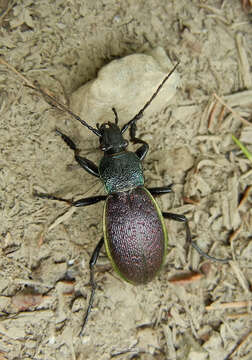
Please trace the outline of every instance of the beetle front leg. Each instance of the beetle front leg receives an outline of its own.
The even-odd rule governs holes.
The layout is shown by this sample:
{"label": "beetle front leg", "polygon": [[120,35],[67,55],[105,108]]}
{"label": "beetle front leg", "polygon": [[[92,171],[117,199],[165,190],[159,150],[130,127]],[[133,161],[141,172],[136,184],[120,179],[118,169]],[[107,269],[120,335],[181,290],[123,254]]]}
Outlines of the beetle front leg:
{"label": "beetle front leg", "polygon": [[93,305],[95,292],[97,285],[94,279],[94,267],[96,263],[99,256],[100,251],[104,243],[104,239],[103,236],[95,248],[92,255],[90,259],[89,265],[90,271],[90,283],[92,287],[91,294],[89,300],[88,308],[87,308],[86,312],[81,329],[80,334],[78,335],[82,336],[84,331],[85,326],[86,324]]}
{"label": "beetle front leg", "polygon": [[193,248],[197,250],[199,254],[205,257],[210,260],[224,263],[228,263],[231,259],[221,259],[211,256],[206,253],[200,248],[198,246],[192,239],[191,233],[188,222],[188,219],[183,215],[176,214],[167,212],[163,212],[162,214],[164,218],[165,218],[177,221],[182,222],[185,224],[186,234],[186,240],[187,244],[190,244]]}
{"label": "beetle front leg", "polygon": [[66,135],[57,129],[56,128],[56,132],[61,136],[64,141],[70,148],[70,149],[74,151],[75,159],[83,169],[87,171],[90,174],[94,176],[99,178],[100,177],[99,173],[98,168],[93,162],[83,157],[79,156],[79,150],[76,146],[74,142]]}
{"label": "beetle front leg", "polygon": [[144,159],[149,149],[149,145],[144,141],[138,138],[137,139],[135,135],[136,133],[136,125],[134,122],[130,127],[130,140],[135,144],[139,143],[143,145],[135,151],[136,154],[141,161]]}

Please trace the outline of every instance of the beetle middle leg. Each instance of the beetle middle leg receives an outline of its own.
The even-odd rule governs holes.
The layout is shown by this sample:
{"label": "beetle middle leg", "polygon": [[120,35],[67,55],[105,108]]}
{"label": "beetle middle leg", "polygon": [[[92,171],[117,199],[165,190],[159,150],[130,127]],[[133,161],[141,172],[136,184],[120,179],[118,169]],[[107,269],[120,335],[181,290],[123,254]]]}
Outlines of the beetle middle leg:
{"label": "beetle middle leg", "polygon": [[209,255],[202,250],[192,239],[190,228],[188,222],[188,218],[187,220],[186,216],[172,213],[166,212],[162,212],[163,217],[167,219],[176,220],[174,221],[182,222],[185,224],[186,234],[186,241],[188,245],[190,244],[193,248],[197,250],[199,254],[205,257],[210,260],[219,262],[223,263],[227,263],[232,259],[220,259]]}
{"label": "beetle middle leg", "polygon": [[74,201],[67,199],[66,199],[49,194],[39,193],[35,192],[32,194],[36,197],[37,197],[50,200],[54,200],[58,201],[65,202],[71,206],[79,207],[84,206],[88,206],[96,203],[102,201],[103,201],[108,197],[105,195],[101,195],[84,198]]}
{"label": "beetle middle leg", "polygon": [[172,188],[173,184],[169,184],[171,185],[160,187],[156,187],[148,188],[148,191],[153,195],[160,195],[160,196],[164,194],[170,193],[172,192]]}

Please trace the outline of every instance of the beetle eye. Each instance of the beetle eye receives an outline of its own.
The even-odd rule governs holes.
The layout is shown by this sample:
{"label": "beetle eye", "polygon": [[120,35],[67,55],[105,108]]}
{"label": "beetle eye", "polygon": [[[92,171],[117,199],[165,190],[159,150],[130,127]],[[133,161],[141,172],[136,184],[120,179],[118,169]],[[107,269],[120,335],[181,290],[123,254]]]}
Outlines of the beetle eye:
{"label": "beetle eye", "polygon": [[127,148],[125,147],[127,147],[129,143],[128,140],[124,140],[122,144],[121,143],[121,147]]}

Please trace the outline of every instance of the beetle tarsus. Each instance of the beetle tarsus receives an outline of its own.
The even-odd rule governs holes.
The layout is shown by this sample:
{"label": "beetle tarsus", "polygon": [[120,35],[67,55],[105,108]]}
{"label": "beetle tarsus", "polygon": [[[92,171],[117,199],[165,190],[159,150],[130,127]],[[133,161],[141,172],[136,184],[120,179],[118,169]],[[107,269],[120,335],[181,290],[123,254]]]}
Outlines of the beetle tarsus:
{"label": "beetle tarsus", "polygon": [[56,128],[56,133],[60,135],[64,141],[73,151],[77,151],[77,148],[74,142],[66,135]]}
{"label": "beetle tarsus", "polygon": [[72,206],[73,203],[72,200],[66,199],[52,195],[51,194],[39,193],[35,191],[33,193],[34,198],[35,197],[36,197],[44,199],[59,201],[67,203],[67,204]]}
{"label": "beetle tarsus", "polygon": [[50,194],[40,193],[34,192],[33,195],[40,198],[45,199],[58,201],[65,202],[70,206],[79,207],[92,205],[98,203],[98,202],[106,200],[107,196],[105,195],[101,195],[95,196],[79,199],[75,201],[55,196]]}
{"label": "beetle tarsus", "polygon": [[210,260],[223,263],[227,263],[231,260],[230,258],[224,259],[215,258],[215,257],[209,255],[202,250],[192,239],[190,228],[188,223],[188,219],[184,215],[176,214],[165,212],[162,213],[164,217],[165,218],[177,221],[182,222],[185,224],[186,232],[186,242],[187,244],[192,246],[199,254]]}
{"label": "beetle tarsus", "polygon": [[194,249],[197,250],[198,253],[208,259],[212,261],[224,263],[227,263],[233,259],[229,258],[225,259],[216,258],[212,256],[211,256],[203,251],[195,242],[191,241],[191,244]]}
{"label": "beetle tarsus", "polygon": [[104,238],[102,237],[97,245],[94,250],[92,255],[90,259],[89,265],[90,271],[90,283],[92,287],[92,288],[89,300],[88,308],[87,308],[83,322],[80,333],[78,334],[81,336],[83,336],[86,323],[87,323],[89,315],[91,311],[93,304],[95,293],[95,292],[97,285],[94,279],[94,268],[96,264],[97,260],[99,256],[100,251],[104,243]]}

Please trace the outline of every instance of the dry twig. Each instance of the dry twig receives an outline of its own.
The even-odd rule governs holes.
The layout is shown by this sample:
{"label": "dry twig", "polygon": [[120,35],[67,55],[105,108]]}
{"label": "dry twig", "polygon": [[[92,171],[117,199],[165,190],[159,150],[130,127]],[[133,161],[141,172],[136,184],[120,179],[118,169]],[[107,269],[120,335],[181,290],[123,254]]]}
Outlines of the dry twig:
{"label": "dry twig", "polygon": [[205,307],[206,311],[219,310],[221,310],[233,308],[240,308],[245,307],[252,306],[252,302],[248,300],[247,301],[243,301],[231,302],[226,303],[212,304]]}
{"label": "dry twig", "polygon": [[216,99],[223,105],[237,118],[244,124],[248,126],[252,126],[252,123],[251,123],[242,117],[228,105],[215,93],[213,94]]}

